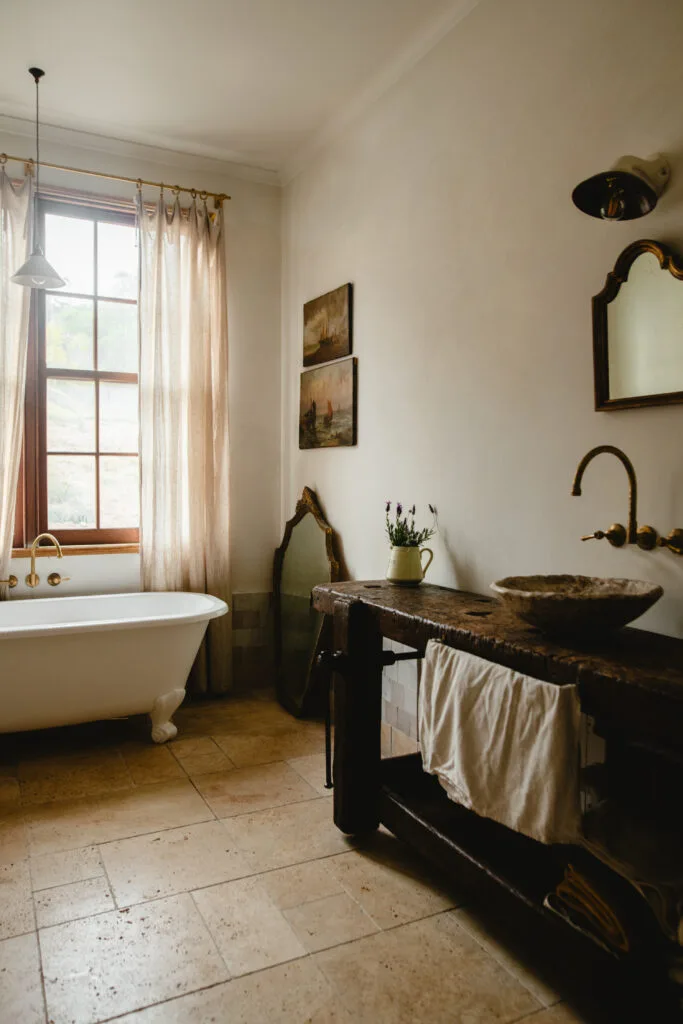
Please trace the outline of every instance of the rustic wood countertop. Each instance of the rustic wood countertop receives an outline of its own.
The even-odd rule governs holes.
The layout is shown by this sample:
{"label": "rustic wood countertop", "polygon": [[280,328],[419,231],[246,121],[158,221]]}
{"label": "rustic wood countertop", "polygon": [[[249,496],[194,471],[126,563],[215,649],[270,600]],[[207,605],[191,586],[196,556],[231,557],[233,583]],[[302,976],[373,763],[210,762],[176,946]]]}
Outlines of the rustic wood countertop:
{"label": "rustic wood countertop", "polygon": [[683,640],[630,627],[598,638],[578,640],[570,646],[547,637],[514,616],[497,600],[477,594],[425,584],[415,588],[402,588],[382,580],[323,584],[313,589],[314,608],[333,616],[336,603],[363,602],[381,635],[413,647],[423,648],[429,639],[440,639],[448,645],[554,684],[578,684],[584,710],[609,726],[668,753],[683,757]]}

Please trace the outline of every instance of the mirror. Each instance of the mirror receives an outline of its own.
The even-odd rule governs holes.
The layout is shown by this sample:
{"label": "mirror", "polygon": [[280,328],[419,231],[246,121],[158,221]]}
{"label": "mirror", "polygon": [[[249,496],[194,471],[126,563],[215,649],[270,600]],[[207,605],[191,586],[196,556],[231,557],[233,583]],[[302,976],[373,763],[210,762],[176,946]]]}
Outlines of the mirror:
{"label": "mirror", "polygon": [[297,718],[322,713],[325,705],[325,675],[316,671],[315,658],[323,645],[330,646],[326,638],[331,626],[326,617],[311,607],[311,591],[316,584],[339,581],[340,565],[336,555],[336,539],[320,508],[315,494],[310,488],[305,488],[292,519],[287,522],[282,543],[275,553],[273,586],[275,607],[276,690],[279,702]]}
{"label": "mirror", "polygon": [[650,239],[631,243],[620,255],[613,270],[608,274],[604,290],[593,298],[595,408],[599,410],[679,403],[683,401],[683,263],[668,246]]}

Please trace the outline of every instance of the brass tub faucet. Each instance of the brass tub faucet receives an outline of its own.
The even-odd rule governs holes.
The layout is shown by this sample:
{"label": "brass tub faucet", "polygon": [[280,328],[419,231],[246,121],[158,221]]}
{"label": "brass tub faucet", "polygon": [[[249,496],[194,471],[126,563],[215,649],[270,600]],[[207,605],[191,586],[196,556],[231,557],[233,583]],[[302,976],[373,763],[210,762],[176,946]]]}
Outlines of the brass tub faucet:
{"label": "brass tub faucet", "polygon": [[589,463],[598,455],[604,453],[614,454],[624,466],[628,477],[629,489],[628,524],[627,529],[620,523],[613,524],[607,531],[597,530],[593,534],[580,538],[584,541],[592,539],[607,539],[612,546],[620,547],[627,543],[636,544],[643,550],[653,550],[657,544],[657,532],[650,526],[645,525],[639,528],[637,522],[637,481],[634,467],[627,455],[618,447],[610,445],[600,445],[590,450],[582,459],[577,468],[571,492],[573,496],[580,496],[583,475]]}
{"label": "brass tub faucet", "polygon": [[[46,539],[50,540],[55,549],[58,558],[63,558],[63,552],[59,542],[51,533],[41,533],[36,537],[31,546],[31,569],[30,573],[26,575],[25,580],[26,585],[31,588],[37,587],[40,581],[40,577],[36,574],[36,554],[39,544],[42,539]],[[57,586],[59,583],[67,581],[70,577],[63,577],[56,573],[52,573],[48,578],[48,582],[52,586]]]}

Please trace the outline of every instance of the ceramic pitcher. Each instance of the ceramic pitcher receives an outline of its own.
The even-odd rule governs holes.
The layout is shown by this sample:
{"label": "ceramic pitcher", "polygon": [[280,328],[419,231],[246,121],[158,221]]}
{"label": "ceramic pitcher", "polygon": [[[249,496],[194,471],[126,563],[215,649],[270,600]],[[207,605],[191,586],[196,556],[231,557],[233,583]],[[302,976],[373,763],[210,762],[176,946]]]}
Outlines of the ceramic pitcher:
{"label": "ceramic pitcher", "polygon": [[[386,576],[391,583],[407,586],[416,586],[421,583],[433,558],[433,552],[427,548],[419,548],[415,546],[392,546]],[[426,564],[423,564],[422,557],[425,553],[428,557]]]}

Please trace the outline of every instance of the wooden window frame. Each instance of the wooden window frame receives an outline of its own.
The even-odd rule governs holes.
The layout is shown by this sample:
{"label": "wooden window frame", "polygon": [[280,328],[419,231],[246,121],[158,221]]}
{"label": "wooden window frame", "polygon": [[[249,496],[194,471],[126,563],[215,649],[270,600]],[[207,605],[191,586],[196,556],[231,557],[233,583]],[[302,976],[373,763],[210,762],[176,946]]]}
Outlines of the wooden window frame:
{"label": "wooden window frame", "polygon": [[[31,300],[25,405],[24,441],[17,498],[13,544],[17,552],[28,547],[39,534],[49,530],[64,546],[80,545],[83,552],[91,548],[106,546],[113,550],[139,543],[139,528],[50,529],[48,525],[47,476],[47,379],[91,380],[97,382],[139,383],[139,374],[92,370],[76,370],[47,367],[45,355],[46,291],[32,289]],[[38,235],[42,242],[45,232],[45,215],[50,213],[98,222],[135,224],[135,214],[104,209],[83,202],[40,199],[38,206]],[[103,456],[139,456],[139,452],[99,452],[99,387],[95,388],[95,452],[63,452],[68,455],[93,455],[96,461],[96,515],[98,523],[100,510],[99,459]],[[60,290],[54,294],[93,301],[94,343],[97,347],[97,228],[94,233],[94,290],[92,296]],[[106,300],[137,306],[138,299],[120,299],[104,296]]]}

